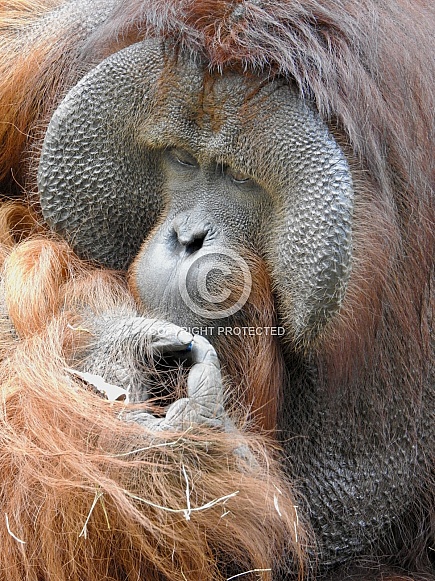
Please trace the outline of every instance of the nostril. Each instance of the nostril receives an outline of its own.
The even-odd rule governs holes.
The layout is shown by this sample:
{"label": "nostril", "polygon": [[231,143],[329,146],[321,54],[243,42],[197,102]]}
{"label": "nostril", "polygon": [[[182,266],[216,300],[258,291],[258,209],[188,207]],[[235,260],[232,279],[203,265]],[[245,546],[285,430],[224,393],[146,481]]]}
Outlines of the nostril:
{"label": "nostril", "polygon": [[190,255],[200,250],[203,246],[205,238],[205,235],[202,235],[202,236],[194,238],[193,240],[185,245],[186,251],[186,253]]}
{"label": "nostril", "polygon": [[202,218],[196,214],[189,213],[191,214],[180,214],[173,219],[172,224],[172,239],[175,235],[177,244],[182,246],[185,253],[190,255],[202,249],[207,238],[209,237],[213,230],[211,223],[208,219]]}

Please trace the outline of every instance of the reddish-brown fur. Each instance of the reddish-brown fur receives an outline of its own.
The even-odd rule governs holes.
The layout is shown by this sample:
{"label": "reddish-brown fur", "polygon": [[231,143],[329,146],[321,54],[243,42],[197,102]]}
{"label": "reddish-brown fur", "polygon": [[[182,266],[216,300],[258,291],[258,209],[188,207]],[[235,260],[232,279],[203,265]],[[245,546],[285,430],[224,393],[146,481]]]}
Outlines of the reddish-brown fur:
{"label": "reddish-brown fur", "polygon": [[[60,2],[17,0],[0,5],[0,174],[3,196],[34,188],[35,143],[43,133],[50,113],[66,90],[98,59],[151,33],[169,36],[176,29],[178,42],[203,54],[214,67],[271,71],[294,78],[302,93],[314,99],[320,112],[330,122],[345,148],[353,150],[359,202],[356,212],[356,263],[342,313],[318,343],[318,358],[326,387],[333,390],[356,384],[367,387],[363,395],[357,390],[350,397],[373,397],[375,413],[389,402],[389,393],[377,393],[372,377],[384,377],[392,392],[398,386],[417,407],[424,383],[433,380],[434,258],[434,110],[435,62],[434,51],[435,7],[429,0],[374,0],[342,2],[335,0],[289,0],[247,3],[218,0],[123,0],[115,14],[88,39],[82,39],[65,24],[26,43],[25,38],[41,15]],[[7,311],[1,322],[2,384],[1,442],[0,579],[7,581],[87,579],[219,579],[226,574],[216,568],[235,561],[237,570],[274,566],[286,541],[301,570],[306,539],[300,529],[294,538],[294,501],[267,448],[259,436],[245,435],[259,459],[258,472],[238,465],[232,452],[236,444],[225,434],[199,432],[161,437],[172,446],[146,449],[131,457],[118,455],[146,446],[152,436],[116,417],[123,404],[111,404],[90,393],[66,374],[64,369],[89,340],[78,306],[84,301],[98,312],[132,300],[122,281],[112,274],[82,265],[63,242],[51,240],[25,208],[14,205],[3,208],[0,225]],[[281,354],[274,341],[233,358],[234,344],[219,345],[223,366],[257,412],[258,423],[271,430],[276,413],[271,396],[281,384]],[[400,556],[403,567],[428,569],[422,553],[434,537],[433,447],[431,451],[421,504],[429,518],[409,554]],[[196,486],[196,506],[238,490],[239,494],[225,505],[193,513],[191,520],[133,499],[131,494],[165,507],[186,508],[186,483],[180,467],[184,463]],[[333,580],[433,581],[433,575],[368,572],[334,573]],[[264,325],[273,319],[266,275],[260,268],[257,281],[266,294],[255,299],[252,307],[269,305]],[[284,494],[280,519],[273,503],[276,487]],[[212,442],[216,454],[205,454],[203,440]],[[88,516],[87,539],[80,535]],[[225,507],[232,513],[221,519]]]}
{"label": "reddish-brown fur", "polygon": [[[256,436],[240,437],[249,444],[259,463],[253,468],[233,454],[237,438],[200,428],[178,434],[150,434],[137,425],[118,418],[124,404],[111,403],[88,391],[66,371],[92,339],[78,308],[84,304],[95,312],[115,311],[118,304],[134,306],[124,283],[114,275],[82,265],[65,243],[37,236],[9,249],[4,246],[4,293],[8,316],[2,320],[2,363],[0,369],[3,402],[0,423],[2,489],[0,494],[1,524],[0,578],[9,581],[28,579],[63,581],[131,578],[183,580],[225,579],[225,573],[274,567],[284,546],[295,553],[295,562],[302,573],[306,539],[302,528],[296,524],[296,503],[264,443]],[[4,207],[2,225],[10,224],[9,233],[16,232],[15,218],[22,222],[26,211],[20,206]],[[187,484],[183,466],[189,481],[192,512],[187,520]],[[198,510],[208,503],[234,493],[232,498]],[[33,215],[26,213],[27,224],[31,224]],[[274,504],[277,497],[280,515]]]}
{"label": "reddish-brown fur", "polygon": [[[214,345],[223,363],[223,371],[228,377],[231,384],[230,391],[237,406],[241,404],[250,408],[250,415],[254,420],[257,427],[272,433],[276,430],[278,412],[282,399],[282,388],[284,381],[284,361],[278,335],[267,334],[267,329],[278,331],[276,316],[273,303],[270,280],[264,265],[259,260],[246,257],[253,280],[253,285],[248,302],[241,312],[237,313],[227,324],[233,330],[244,328],[246,334],[222,333]],[[261,329],[262,333],[258,335],[249,335],[249,329],[254,330]]]}

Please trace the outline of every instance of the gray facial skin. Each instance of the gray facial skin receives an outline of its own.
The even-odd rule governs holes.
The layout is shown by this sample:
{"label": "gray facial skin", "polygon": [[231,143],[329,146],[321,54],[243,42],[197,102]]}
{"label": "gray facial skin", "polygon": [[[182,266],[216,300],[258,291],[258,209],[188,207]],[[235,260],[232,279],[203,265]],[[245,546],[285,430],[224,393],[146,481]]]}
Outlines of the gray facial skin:
{"label": "gray facial skin", "polygon": [[235,74],[208,76],[205,66],[179,54],[177,60],[158,43],[150,40],[130,47],[109,58],[87,75],[68,95],[54,115],[45,140],[39,173],[39,187],[44,215],[51,226],[68,237],[80,253],[116,267],[128,266],[153,227],[153,236],[148,239],[137,266],[138,286],[145,303],[153,309],[164,293],[174,299],[173,282],[184,252],[191,253],[194,240],[196,253],[217,246],[231,248],[240,241],[264,257],[279,280],[278,299],[286,313],[291,312],[291,334],[297,337],[320,328],[343,300],[351,264],[352,182],[347,162],[327,128],[307,102],[301,101],[290,86],[278,82],[264,83],[262,79],[248,79]]}

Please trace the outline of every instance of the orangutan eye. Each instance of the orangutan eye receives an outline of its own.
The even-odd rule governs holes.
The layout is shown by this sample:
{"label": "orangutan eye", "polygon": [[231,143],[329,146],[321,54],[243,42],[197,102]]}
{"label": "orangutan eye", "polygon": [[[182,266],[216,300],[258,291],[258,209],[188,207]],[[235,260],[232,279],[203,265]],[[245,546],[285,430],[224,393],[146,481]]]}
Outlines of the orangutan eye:
{"label": "orangutan eye", "polygon": [[185,150],[177,148],[174,148],[169,151],[171,156],[178,164],[189,167],[197,167],[198,163],[196,159],[190,153]]}
{"label": "orangutan eye", "polygon": [[235,183],[243,183],[247,182],[251,180],[251,178],[249,175],[239,171],[233,169],[229,167],[227,169],[227,173]]}

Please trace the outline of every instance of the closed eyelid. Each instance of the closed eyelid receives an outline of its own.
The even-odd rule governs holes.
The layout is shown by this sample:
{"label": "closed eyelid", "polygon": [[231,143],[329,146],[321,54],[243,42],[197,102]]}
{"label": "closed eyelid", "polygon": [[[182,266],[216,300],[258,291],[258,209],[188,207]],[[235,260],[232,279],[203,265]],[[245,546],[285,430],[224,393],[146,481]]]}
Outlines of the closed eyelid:
{"label": "closed eyelid", "polygon": [[252,180],[251,176],[248,175],[243,172],[236,170],[230,167],[227,167],[226,172],[233,181],[237,183],[244,183]]}
{"label": "closed eyelid", "polygon": [[199,164],[195,157],[187,151],[182,149],[177,148],[173,148],[168,150],[171,157],[178,163],[185,166],[190,166],[195,167],[199,165]]}

